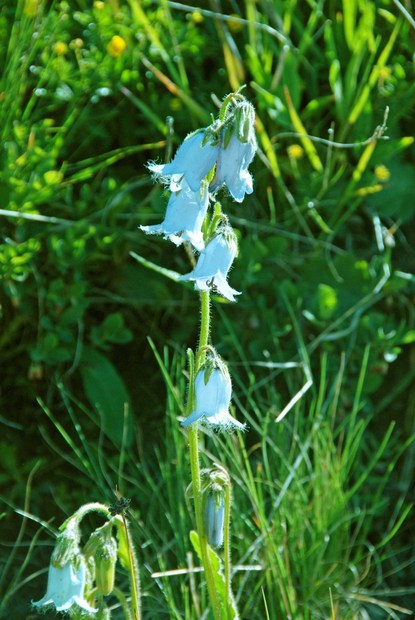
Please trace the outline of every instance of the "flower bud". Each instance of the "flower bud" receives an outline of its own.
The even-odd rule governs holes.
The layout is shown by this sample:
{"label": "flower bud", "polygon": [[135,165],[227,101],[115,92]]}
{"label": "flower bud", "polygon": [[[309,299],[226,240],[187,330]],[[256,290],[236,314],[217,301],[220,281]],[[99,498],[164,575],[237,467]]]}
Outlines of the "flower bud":
{"label": "flower bud", "polygon": [[245,143],[250,142],[256,146],[255,132],[254,128],[255,120],[255,111],[253,107],[246,99],[235,108],[235,133],[239,141]]}
{"label": "flower bud", "polygon": [[257,149],[257,144],[255,136],[255,112],[253,106],[243,98],[227,115],[221,141],[215,175],[210,184],[210,191],[215,192],[225,184],[233,198],[238,202],[242,202],[246,194],[251,194],[253,190],[252,175],[248,172],[248,168],[254,157]]}
{"label": "flower bud", "polygon": [[226,495],[229,494],[230,481],[229,476],[226,470],[219,466],[214,467],[216,468],[202,470],[201,474],[204,503],[204,521],[206,537],[210,545],[215,548],[223,546],[225,522],[225,507]]}
{"label": "flower bud", "polygon": [[207,539],[210,545],[215,548],[223,546],[224,530],[224,521],[225,509],[224,498],[221,493],[209,493],[206,500],[204,514],[205,528]]}
{"label": "flower bud", "polygon": [[92,533],[85,547],[85,554],[93,556],[95,563],[95,580],[97,589],[100,595],[106,596],[111,593],[114,587],[115,573],[115,569],[117,558],[117,543],[112,534],[112,523],[107,523]]}

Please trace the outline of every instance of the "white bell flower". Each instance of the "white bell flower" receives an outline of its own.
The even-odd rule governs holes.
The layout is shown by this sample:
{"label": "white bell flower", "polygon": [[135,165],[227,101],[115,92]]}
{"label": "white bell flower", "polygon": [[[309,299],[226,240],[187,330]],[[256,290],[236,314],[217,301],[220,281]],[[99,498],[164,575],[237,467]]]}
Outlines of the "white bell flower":
{"label": "white bell flower", "polygon": [[205,131],[197,131],[199,132],[189,134],[178,149],[172,162],[160,165],[152,163],[148,165],[149,170],[154,173],[156,177],[169,178],[169,186],[171,191],[177,191],[182,187],[183,177],[192,191],[199,191],[202,180],[214,166],[218,156],[219,150],[219,146],[210,141]]}
{"label": "white bell flower", "polygon": [[172,193],[168,203],[164,220],[161,224],[149,226],[140,226],[141,230],[149,234],[162,234],[166,238],[170,239],[177,247],[187,240],[199,251],[203,250],[204,246],[203,234],[201,230],[207,211],[209,202],[209,195],[206,181],[202,183],[201,188],[196,191],[192,191],[184,179],[182,182],[182,189]]}
{"label": "white bell flower", "polygon": [[63,611],[67,611],[76,605],[83,610],[94,614],[97,610],[89,605],[84,596],[86,577],[86,566],[82,557],[79,562],[79,566],[75,568],[74,562],[69,561],[60,567],[56,567],[51,563],[49,567],[47,590],[45,596],[40,600],[32,604],[37,607],[47,607],[53,605],[58,612]]}
{"label": "white bell flower", "polygon": [[243,142],[233,132],[226,146],[225,134],[222,138],[222,142],[219,153],[215,176],[209,188],[213,193],[225,183],[235,201],[240,202],[244,200],[245,194],[251,194],[253,191],[253,183],[251,174],[248,172],[248,168],[254,157],[256,150],[256,140]]}
{"label": "white bell flower", "polygon": [[231,399],[232,387],[230,376],[225,364],[221,363],[220,367],[212,368],[203,367],[197,374],[195,381],[196,408],[182,423],[183,426],[187,426],[199,420],[215,427],[218,429],[231,430],[236,428],[242,431],[245,429],[245,425],[236,420],[229,412],[229,408]]}
{"label": "white bell flower", "polygon": [[226,227],[212,238],[200,254],[195,267],[192,272],[182,276],[178,279],[186,281],[194,281],[195,285],[195,290],[204,291],[208,291],[213,287],[223,296],[230,301],[235,301],[235,295],[242,294],[228,285],[227,278],[228,272],[237,253],[237,243],[235,235],[230,227]]}

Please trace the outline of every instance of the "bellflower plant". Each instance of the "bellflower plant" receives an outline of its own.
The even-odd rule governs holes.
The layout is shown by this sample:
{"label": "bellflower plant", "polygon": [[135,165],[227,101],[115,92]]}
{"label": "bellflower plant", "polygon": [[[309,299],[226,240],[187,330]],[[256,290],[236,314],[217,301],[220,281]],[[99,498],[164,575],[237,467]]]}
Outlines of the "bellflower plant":
{"label": "bellflower plant", "polygon": [[75,560],[66,562],[63,566],[56,567],[51,563],[49,567],[47,590],[45,596],[39,601],[32,603],[36,607],[47,607],[54,606],[57,612],[70,610],[72,607],[77,606],[83,610],[94,614],[97,610],[90,605],[84,597],[86,581],[86,567],[84,558],[80,556],[75,564]]}
{"label": "bellflower plant", "polygon": [[[139,581],[136,556],[128,535],[128,526],[125,516],[118,514],[118,510],[98,503],[90,503],[82,506],[70,517],[61,526],[52,555],[48,573],[47,589],[44,598],[32,604],[41,610],[54,607],[57,612],[68,612],[73,620],[90,617],[100,620],[110,619],[110,610],[107,606],[104,597],[109,594],[116,596],[124,610],[126,619],[140,620]],[[82,548],[80,524],[83,518],[89,513],[97,513],[106,520],[105,524],[92,532],[86,545]],[[129,574],[131,587],[130,597],[131,603],[128,609],[126,598],[119,588],[114,588],[115,570],[117,558]],[[119,546],[112,534],[115,528]]]}
{"label": "bellflower plant", "polygon": [[182,186],[184,178],[192,191],[198,191],[202,180],[214,166],[218,156],[219,146],[214,141],[214,134],[202,130],[197,132],[189,134],[179,148],[172,162],[160,165],[153,163],[148,165],[149,170],[154,173],[156,177],[166,178],[170,178],[170,190],[178,191]]}
{"label": "bellflower plant", "polygon": [[215,548],[229,544],[230,495],[230,478],[228,472],[221,465],[217,465],[211,469],[205,469],[201,470],[202,490],[205,504],[204,513],[206,532],[207,537],[210,545]]}
{"label": "bellflower plant", "polygon": [[230,287],[227,281],[227,276],[234,259],[237,254],[237,243],[236,236],[231,227],[229,225],[219,228],[214,237],[209,241],[204,250],[201,251],[195,268],[190,273],[179,277],[183,281],[187,280],[194,281],[195,285],[195,290],[202,291],[208,291],[213,288],[217,290],[222,296],[233,302],[236,301],[234,296],[242,293]]}
{"label": "bellflower plant", "polygon": [[183,427],[194,423],[199,420],[213,426],[217,429],[222,430],[228,430],[235,429],[244,430],[245,426],[230,415],[229,411],[232,389],[231,379],[227,367],[215,352],[214,354],[210,355],[198,373],[195,380],[195,388],[196,408],[182,423]]}
{"label": "bellflower plant", "polygon": [[[171,162],[163,165],[151,163],[147,166],[155,177],[167,182],[171,195],[163,223],[155,226],[141,226],[145,233],[162,234],[176,245],[187,241],[200,253],[193,270],[177,279],[184,282],[191,281],[200,295],[201,315],[199,343],[195,353],[189,350],[189,386],[185,420],[181,424],[187,429],[192,483],[191,484],[197,533],[193,532],[191,538],[202,563],[214,620],[235,620],[238,616],[231,589],[230,538],[229,530],[231,501],[229,475],[223,468],[216,467],[211,477],[200,470],[198,429],[203,425],[227,432],[236,430],[242,431],[247,427],[229,413],[232,391],[231,378],[227,367],[210,344],[210,291],[214,290],[232,303],[240,292],[232,288],[227,281],[228,273],[237,255],[238,248],[236,236],[216,196],[224,187],[236,202],[242,202],[245,196],[253,191],[252,177],[248,170],[257,149],[254,126],[255,114],[253,106],[238,92],[228,95],[221,106],[218,119],[210,125],[187,136]],[[223,542],[224,552],[224,575],[216,569],[220,561],[211,547],[221,547]],[[209,211],[210,197],[215,201],[213,212]]]}
{"label": "bellflower plant", "polygon": [[205,505],[204,517],[205,521],[206,533],[209,544],[213,547],[217,548],[223,546],[224,536],[224,530],[225,508],[224,497],[220,494],[216,494],[210,493],[207,497]]}
{"label": "bellflower plant", "polygon": [[215,191],[225,184],[235,201],[240,202],[244,200],[245,194],[251,194],[253,190],[253,183],[251,174],[248,171],[248,167],[254,157],[256,148],[250,143],[243,144],[233,133],[226,147],[221,148],[220,155],[217,165],[215,178],[211,185],[210,190]]}
{"label": "bellflower plant", "polygon": [[62,526],[52,555],[48,575],[48,581],[46,594],[40,601],[33,603],[35,607],[44,607],[55,606],[56,611],[67,611],[76,606],[91,613],[95,613],[96,609],[85,599],[86,579],[86,562],[79,545],[81,536],[78,519],[71,517]]}
{"label": "bellflower plant", "polygon": [[251,194],[253,190],[253,184],[252,177],[248,170],[257,150],[257,145],[254,128],[255,114],[253,107],[248,101],[242,101],[236,107],[234,111],[235,120],[228,124],[225,120],[225,126],[221,134],[221,141],[215,174],[210,186],[212,193],[225,184],[235,201],[242,202],[246,194]]}
{"label": "bellflower plant", "polygon": [[149,234],[162,234],[177,246],[181,245],[185,241],[189,241],[196,250],[201,251],[204,247],[203,235],[201,229],[207,212],[209,201],[209,195],[207,182],[203,180],[199,190],[192,191],[184,178],[180,189],[176,192],[172,192],[167,207],[164,221],[160,225],[144,226],[140,226],[141,230]]}

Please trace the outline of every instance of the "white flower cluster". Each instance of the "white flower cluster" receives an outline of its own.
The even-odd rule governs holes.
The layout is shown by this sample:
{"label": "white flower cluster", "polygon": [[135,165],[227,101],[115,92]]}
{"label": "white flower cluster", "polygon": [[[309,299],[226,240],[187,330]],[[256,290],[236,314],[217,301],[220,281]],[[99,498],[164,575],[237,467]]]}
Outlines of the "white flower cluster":
{"label": "white flower cluster", "polygon": [[[199,254],[194,270],[179,278],[185,281],[193,281],[195,289],[202,292],[213,289],[231,302],[240,294],[227,283],[227,276],[238,250],[236,236],[226,217],[217,211],[216,194],[224,186],[236,202],[242,202],[245,196],[253,192],[253,180],[248,168],[254,157],[257,147],[254,128],[255,114],[253,107],[240,93],[227,96],[222,107],[220,118],[208,127],[188,135],[178,150],[172,162],[163,165],[152,163],[148,166],[155,177],[164,181],[171,193],[164,220],[161,224],[141,227],[144,232],[151,234],[161,234],[178,246],[185,241],[190,243]],[[198,422],[207,424],[219,430],[245,429],[245,425],[237,421],[229,412],[232,389],[230,376],[226,366],[213,349],[196,375],[194,389],[195,408],[183,422],[185,427]],[[207,508],[209,515],[221,514],[221,505],[211,501]],[[211,201],[215,203],[215,213],[209,218],[209,205]]]}
{"label": "white flower cluster", "polygon": [[[115,565],[117,561],[118,549],[117,544],[112,535],[113,521],[108,521],[101,527],[92,532],[85,546],[81,549],[80,543],[81,537],[80,522],[84,505],[61,526],[52,555],[49,567],[46,593],[39,601],[33,602],[33,606],[41,610],[54,609],[58,612],[68,612],[71,618],[89,618],[93,617],[100,620],[106,616],[106,604],[102,598],[112,592],[114,587]],[[106,510],[105,506],[94,504],[90,504],[94,510],[97,505]]]}
{"label": "white flower cluster", "polygon": [[202,231],[210,201],[215,199],[216,194],[224,185],[236,202],[242,202],[245,196],[253,192],[253,180],[248,168],[254,157],[257,147],[254,129],[255,113],[251,104],[238,94],[230,103],[223,121],[216,121],[208,127],[188,135],[178,150],[172,162],[162,165],[151,163],[148,167],[155,176],[166,182],[171,193],[164,220],[161,224],[139,227],[148,234],[161,234],[178,246],[187,240],[200,254],[195,268],[180,279],[193,281],[196,290],[205,291],[212,288],[230,301],[235,301],[235,295],[241,294],[228,285],[227,278],[228,272],[237,253],[237,242],[235,234],[229,224],[219,226],[207,240]]}

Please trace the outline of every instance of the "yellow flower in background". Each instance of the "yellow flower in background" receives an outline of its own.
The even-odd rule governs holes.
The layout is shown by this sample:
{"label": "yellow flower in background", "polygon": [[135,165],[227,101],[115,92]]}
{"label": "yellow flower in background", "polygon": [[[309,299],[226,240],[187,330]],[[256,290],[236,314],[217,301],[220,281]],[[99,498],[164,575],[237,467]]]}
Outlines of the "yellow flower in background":
{"label": "yellow flower in background", "polygon": [[55,43],[54,48],[55,53],[59,56],[64,56],[67,54],[68,50],[68,46],[65,42],[61,41],[59,41]]}
{"label": "yellow flower in background", "polygon": [[379,181],[384,182],[388,181],[390,177],[390,172],[388,168],[384,165],[377,165],[375,168],[374,172],[375,176]]}
{"label": "yellow flower in background", "polygon": [[120,57],[126,49],[126,43],[124,39],[118,35],[114,35],[111,40],[107,46],[107,49],[110,55],[116,58]]}
{"label": "yellow flower in background", "polygon": [[204,20],[203,14],[198,11],[193,11],[191,17],[192,21],[197,24],[202,23]]}
{"label": "yellow flower in background", "polygon": [[101,10],[105,7],[105,3],[101,0],[96,0],[93,5],[95,9],[100,10]]}
{"label": "yellow flower in background", "polygon": [[291,144],[287,149],[288,155],[290,159],[292,159],[297,160],[302,158],[304,153],[304,149],[298,144]]}

